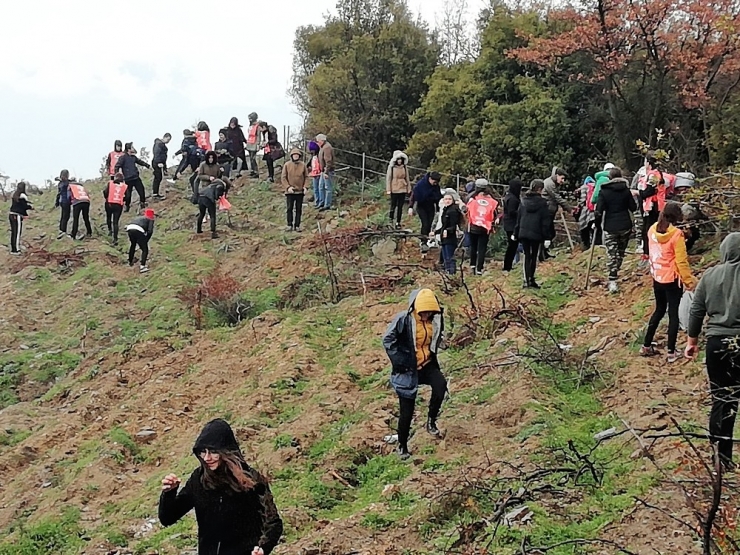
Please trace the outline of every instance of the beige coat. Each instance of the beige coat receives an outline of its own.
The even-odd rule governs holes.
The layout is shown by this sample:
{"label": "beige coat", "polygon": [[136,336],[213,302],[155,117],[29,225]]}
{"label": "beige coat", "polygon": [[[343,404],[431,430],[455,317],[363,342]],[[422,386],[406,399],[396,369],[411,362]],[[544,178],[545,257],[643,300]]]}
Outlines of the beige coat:
{"label": "beige coat", "polygon": [[[386,192],[398,194],[403,193],[407,194],[411,192],[411,186],[408,168],[408,156],[401,151],[395,151],[387,169],[386,178]],[[398,159],[402,159],[405,163],[399,166],[395,163]]]}

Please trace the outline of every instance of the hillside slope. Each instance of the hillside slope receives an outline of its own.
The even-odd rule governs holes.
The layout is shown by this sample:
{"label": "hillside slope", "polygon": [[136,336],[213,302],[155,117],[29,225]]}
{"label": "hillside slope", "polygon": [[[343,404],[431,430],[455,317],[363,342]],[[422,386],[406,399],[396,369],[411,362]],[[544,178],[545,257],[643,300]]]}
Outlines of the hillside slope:
{"label": "hillside slope", "polygon": [[[449,279],[434,271],[433,260],[420,258],[414,240],[396,236],[398,250],[388,257],[372,255],[370,246],[378,234],[358,235],[357,230],[383,221],[384,201],[360,201],[345,192],[340,209],[319,221],[337,237],[329,242],[330,261],[317,232],[317,215],[308,207],[303,234],[284,234],[283,197],[274,185],[244,181],[232,195],[231,227],[219,221],[220,240],[193,235],[195,211],[179,190],[153,206],[159,215],[148,276],[126,266],[124,248],[111,248],[103,231],[102,202],[92,206],[96,237],[86,241],[57,240],[53,198],[42,196],[24,234],[30,249],[19,259],[1,253],[0,291],[5,306],[0,323],[0,495],[1,554],[62,553],[178,553],[194,549],[196,530],[192,516],[165,530],[155,523],[159,480],[170,470],[186,476],[197,465],[190,448],[199,430],[210,418],[221,417],[232,423],[249,461],[271,476],[276,501],[286,523],[286,536],[276,553],[348,554],[537,553],[535,546],[555,546],[546,553],[616,553],[619,545],[636,553],[699,553],[696,534],[675,519],[697,525],[681,487],[683,477],[694,479],[697,499],[708,499],[695,456],[684,440],[637,440],[633,434],[676,429],[672,417],[688,430],[699,431],[706,419],[705,379],[700,363],[665,364],[636,357],[639,336],[650,309],[649,281],[629,260],[621,295],[608,297],[601,286],[584,289],[586,254],[563,254],[542,268],[543,290],[521,291],[519,275],[504,276],[495,262],[486,276]],[[441,358],[451,391],[440,421],[446,437],[436,442],[421,429],[428,392],[422,388],[408,462],[399,461],[383,438],[393,432],[398,408],[388,384],[388,362],[378,340],[394,313],[405,306],[408,292],[421,285],[437,290],[446,309],[452,346]],[[246,321],[230,328],[205,304],[200,318],[182,299],[194,299],[193,287],[212,276],[230,276],[238,285]],[[619,435],[598,442],[594,435],[614,427]],[[598,249],[596,275],[604,274],[603,251]],[[95,201],[100,198],[101,183],[89,183]],[[694,260],[697,265],[711,264],[715,253]],[[334,288],[327,274],[327,263],[337,277]]]}

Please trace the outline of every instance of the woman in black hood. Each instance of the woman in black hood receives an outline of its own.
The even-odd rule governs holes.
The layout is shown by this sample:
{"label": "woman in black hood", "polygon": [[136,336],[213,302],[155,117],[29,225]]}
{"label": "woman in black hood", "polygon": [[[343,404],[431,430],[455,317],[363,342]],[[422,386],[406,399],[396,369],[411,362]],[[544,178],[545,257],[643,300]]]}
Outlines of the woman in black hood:
{"label": "woman in black hood", "polygon": [[508,242],[504,260],[503,272],[508,272],[512,270],[514,260],[519,247],[519,241],[512,238],[516,228],[521,201],[521,191],[523,187],[523,183],[520,179],[516,178],[509,181],[508,190],[502,202],[503,206],[503,226],[506,233]]}
{"label": "woman in black hood", "polygon": [[181,481],[175,474],[169,474],[162,481],[162,491],[159,504],[159,519],[163,526],[173,525],[193,508],[198,524],[198,555],[269,555],[278,543],[283,531],[283,524],[276,507],[266,478],[245,462],[234,434],[228,423],[220,418],[207,423],[198,437],[192,449],[201,464],[191,475],[184,487],[178,491]]}
{"label": "woman in black hood", "polygon": [[[234,157],[234,165],[231,167],[239,173],[247,168],[245,145],[247,141],[244,135],[242,127],[236,117],[232,117],[227,128],[227,140],[231,142],[231,153]],[[238,164],[238,160],[241,160],[241,165]]]}

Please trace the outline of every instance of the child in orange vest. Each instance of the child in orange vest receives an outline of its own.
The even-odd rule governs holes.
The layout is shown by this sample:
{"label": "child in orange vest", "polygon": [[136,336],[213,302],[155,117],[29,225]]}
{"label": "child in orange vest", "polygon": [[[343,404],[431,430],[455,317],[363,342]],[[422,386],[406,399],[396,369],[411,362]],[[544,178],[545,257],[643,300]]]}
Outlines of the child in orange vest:
{"label": "child in orange vest", "polygon": [[71,236],[74,239],[82,240],[82,236],[78,237],[79,221],[80,215],[82,215],[86,230],[86,237],[92,237],[92,229],[89,215],[90,209],[90,198],[84,187],[78,183],[71,182],[68,186],[72,207],[72,212],[73,222]]}
{"label": "child in orange vest", "polygon": [[669,363],[675,362],[680,357],[676,352],[676,345],[679,326],[679,305],[685,288],[691,290],[695,287],[695,279],[690,269],[683,232],[674,226],[683,220],[681,208],[677,203],[668,203],[661,212],[657,222],[648,230],[647,237],[649,243],[650,263],[656,306],[648,325],[643,346],[640,351],[641,356],[653,356],[659,354],[652,344],[657,329],[667,310],[669,317],[667,347],[667,359]]}
{"label": "child in orange vest", "polygon": [[110,182],[106,186],[103,191],[103,196],[105,200],[106,223],[109,235],[113,237],[113,245],[117,247],[118,243],[119,221],[122,214],[125,201],[125,195],[128,187],[124,180],[124,175],[119,171]]}

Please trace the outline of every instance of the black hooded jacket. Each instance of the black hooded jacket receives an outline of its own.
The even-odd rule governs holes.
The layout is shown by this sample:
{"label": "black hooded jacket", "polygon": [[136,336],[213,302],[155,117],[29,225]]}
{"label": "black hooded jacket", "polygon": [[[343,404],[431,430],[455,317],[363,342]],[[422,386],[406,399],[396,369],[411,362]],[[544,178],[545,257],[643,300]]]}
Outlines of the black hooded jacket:
{"label": "black hooded jacket", "polygon": [[503,206],[503,227],[507,234],[511,234],[515,232],[521,201],[521,190],[523,185],[521,181],[514,179],[509,184],[508,191],[502,202]]}
{"label": "black hooded jacket", "polygon": [[631,213],[637,211],[637,204],[629,187],[626,179],[617,178],[602,185],[599,194],[595,211],[595,216],[597,221],[603,221],[603,230],[610,233],[624,232],[632,229],[633,225],[633,221]]}
{"label": "black hooded jacket", "polygon": [[168,152],[168,147],[160,138],[155,139],[152,152],[153,152],[152,165],[162,164],[166,164],[167,160]]}
{"label": "black hooded jacket", "polygon": [[137,165],[149,168],[149,164],[140,159],[135,155],[127,153],[120,157],[115,166],[115,172],[121,171],[124,176],[124,180],[128,181],[139,177],[139,173]]}
{"label": "black hooded jacket", "polygon": [[532,192],[527,192],[522,202],[519,210],[517,224],[514,233],[516,239],[542,242],[548,239],[550,234],[550,226],[551,218],[547,200],[540,193]]}
{"label": "black hooded jacket", "polygon": [[[231,154],[235,157],[240,157],[244,155],[245,149],[246,138],[244,135],[242,127],[239,123],[237,117],[232,117],[226,135],[227,140],[231,142]],[[231,123],[235,124],[234,128],[230,127]]]}
{"label": "black hooded jacket", "polygon": [[[251,554],[254,547],[259,546],[269,555],[278,543],[283,531],[283,524],[276,507],[267,480],[243,461],[242,468],[257,484],[247,492],[234,492],[230,488],[206,489],[202,482],[204,466],[201,460],[201,466],[193,472],[185,485],[179,492],[175,489],[161,493],[159,505],[159,520],[165,527],[174,524],[193,508],[198,524],[198,555],[242,555]],[[243,458],[232,429],[224,420],[217,419],[207,423],[193,446],[194,456],[205,449],[222,453],[231,452]]]}

